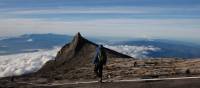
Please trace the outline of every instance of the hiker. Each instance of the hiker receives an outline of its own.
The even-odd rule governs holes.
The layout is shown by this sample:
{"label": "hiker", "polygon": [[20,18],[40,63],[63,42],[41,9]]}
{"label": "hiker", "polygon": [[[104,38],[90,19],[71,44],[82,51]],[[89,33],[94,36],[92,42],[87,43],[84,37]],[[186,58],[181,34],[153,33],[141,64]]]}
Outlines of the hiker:
{"label": "hiker", "polygon": [[96,50],[96,54],[93,60],[93,64],[95,64],[94,73],[95,71],[96,77],[97,75],[100,79],[100,82],[102,82],[102,75],[103,71],[102,73],[103,69],[103,65],[106,65],[107,60],[106,51],[105,53],[104,49],[102,45],[99,45]]}

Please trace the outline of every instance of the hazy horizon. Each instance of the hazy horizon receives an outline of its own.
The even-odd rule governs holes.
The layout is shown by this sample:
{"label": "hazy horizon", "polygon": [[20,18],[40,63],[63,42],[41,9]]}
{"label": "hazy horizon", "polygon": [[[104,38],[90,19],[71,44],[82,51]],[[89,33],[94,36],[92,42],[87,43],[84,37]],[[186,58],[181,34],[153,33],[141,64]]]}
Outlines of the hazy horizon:
{"label": "hazy horizon", "polygon": [[[148,37],[150,38],[146,37],[133,37],[129,36],[131,37],[121,36],[123,37],[117,36],[107,36],[99,35],[101,36],[97,35],[98,36],[93,35],[89,35],[81,33],[81,35],[85,37],[85,38],[92,39],[99,39],[103,41],[103,40],[106,41],[131,41],[146,40],[152,41],[155,40],[167,40],[176,42],[180,42],[185,43],[183,42],[187,43],[191,43],[200,45],[200,41],[199,41],[196,39],[191,40],[193,39],[186,39],[176,38],[178,39],[172,38],[155,38],[151,37],[153,38]],[[71,37],[75,36],[76,33],[72,34],[67,34],[61,33],[63,34],[59,33],[31,33],[27,34],[23,34],[12,36],[0,36],[0,40],[13,38],[17,38],[25,35],[48,35],[46,34],[60,35],[71,36]]]}

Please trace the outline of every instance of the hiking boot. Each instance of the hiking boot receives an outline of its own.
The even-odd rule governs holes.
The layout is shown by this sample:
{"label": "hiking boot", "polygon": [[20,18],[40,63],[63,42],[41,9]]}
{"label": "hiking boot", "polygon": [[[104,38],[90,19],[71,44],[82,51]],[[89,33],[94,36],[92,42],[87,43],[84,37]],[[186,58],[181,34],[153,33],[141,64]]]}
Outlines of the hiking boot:
{"label": "hiking boot", "polygon": [[103,83],[102,79],[99,79],[99,82],[102,83]]}

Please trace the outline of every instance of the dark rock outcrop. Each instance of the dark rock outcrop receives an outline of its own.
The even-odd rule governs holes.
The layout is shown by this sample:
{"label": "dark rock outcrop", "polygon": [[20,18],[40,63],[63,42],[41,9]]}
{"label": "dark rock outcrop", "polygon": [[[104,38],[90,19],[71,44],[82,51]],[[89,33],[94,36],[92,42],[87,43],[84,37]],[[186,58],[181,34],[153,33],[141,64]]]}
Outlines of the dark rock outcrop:
{"label": "dark rock outcrop", "polygon": [[[91,63],[96,51],[96,49],[98,45],[88,40],[83,37],[82,37],[80,33],[77,33],[71,43],[64,45],[60,51],[58,53],[55,59],[55,60],[48,61],[39,71],[35,73],[35,75],[44,77],[49,78],[58,76],[63,77],[63,74],[65,74],[69,72],[69,71],[86,65],[91,64]],[[104,48],[107,54],[108,58],[131,58],[131,57],[117,52],[107,48]]]}

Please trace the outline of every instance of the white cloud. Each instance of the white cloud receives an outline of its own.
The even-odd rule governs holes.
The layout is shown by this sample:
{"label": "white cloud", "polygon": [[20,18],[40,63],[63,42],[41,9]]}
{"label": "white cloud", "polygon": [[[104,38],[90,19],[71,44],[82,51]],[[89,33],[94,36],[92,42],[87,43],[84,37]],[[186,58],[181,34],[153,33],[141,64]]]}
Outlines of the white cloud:
{"label": "white cloud", "polygon": [[38,70],[49,60],[54,59],[55,55],[56,57],[57,51],[61,48],[56,48],[52,50],[43,51],[45,50],[41,51],[32,53],[28,53],[18,54],[10,55],[0,56],[0,77],[5,77],[15,75],[19,75],[27,73],[34,72]]}
{"label": "white cloud", "polygon": [[[184,38],[192,39],[200,37],[198,33],[200,26],[199,27],[200,19],[185,19],[183,18],[179,19],[175,18],[167,19],[160,19],[156,16],[163,16],[168,17],[169,15],[173,15],[176,17],[180,17],[183,15],[194,16],[198,16],[200,10],[198,6],[184,8],[180,7],[138,7],[130,6],[128,7],[112,6],[110,7],[67,7],[45,8],[30,8],[32,9],[20,8],[15,9],[13,8],[4,8],[0,9],[1,14],[0,15],[0,36],[14,36],[23,34],[38,33],[49,33],[70,34],[74,34],[80,32],[86,35],[93,36],[95,35],[100,36],[106,36],[129,37],[145,37],[149,38],[154,37],[164,37],[181,38],[186,39]],[[81,15],[81,14],[105,14],[103,13],[113,14],[109,19],[106,15],[99,18],[95,16],[91,15],[90,17],[85,17]],[[143,17],[150,16],[147,20],[146,18],[142,18],[138,19],[137,16],[132,18],[132,16],[134,15],[147,14]],[[57,14],[75,14],[80,14],[80,15],[76,16],[71,15],[66,18],[62,16],[57,16]],[[128,15],[123,15],[118,18],[111,18],[116,16],[115,14],[130,14]],[[156,15],[155,18],[150,19],[153,14]],[[49,17],[47,16],[54,14],[54,15]],[[188,36],[185,36],[186,32]],[[22,18],[27,17],[29,18]]]}
{"label": "white cloud", "polygon": [[[200,32],[199,27],[200,20],[198,19],[106,19],[90,20],[70,21],[49,20],[29,19],[3,19],[1,20],[0,21],[0,36],[9,36],[25,34],[29,33],[48,33],[69,34],[74,34],[78,32],[80,32],[88,36],[108,36],[129,37],[159,37],[167,37],[178,38],[176,37],[183,38],[194,39],[200,37],[198,33]],[[187,34],[187,36],[184,35]]]}
{"label": "white cloud", "polygon": [[122,45],[117,45],[113,46],[109,45],[105,45],[105,47],[115,50],[121,53],[129,55],[135,58],[147,58],[147,56],[150,51],[157,51],[161,49],[153,46],[136,46]]}
{"label": "white cloud", "polygon": [[27,42],[33,42],[33,39],[28,39]]}

